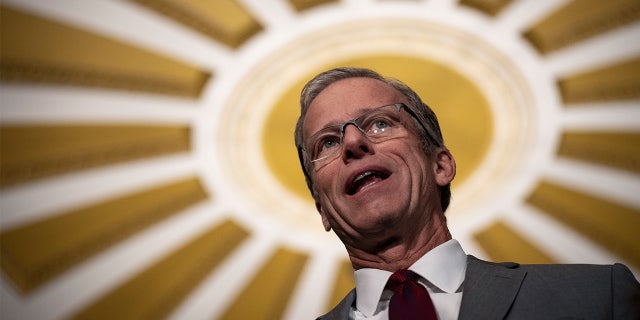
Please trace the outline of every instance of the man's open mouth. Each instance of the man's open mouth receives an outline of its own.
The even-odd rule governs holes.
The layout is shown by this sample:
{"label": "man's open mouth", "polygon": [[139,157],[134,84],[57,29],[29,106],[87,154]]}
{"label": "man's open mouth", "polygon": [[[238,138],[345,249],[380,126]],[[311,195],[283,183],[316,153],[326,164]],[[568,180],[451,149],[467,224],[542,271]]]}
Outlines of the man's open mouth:
{"label": "man's open mouth", "polygon": [[377,170],[366,170],[354,176],[349,183],[347,189],[347,195],[354,195],[365,187],[377,182],[387,179],[390,175],[390,173],[385,171]]}

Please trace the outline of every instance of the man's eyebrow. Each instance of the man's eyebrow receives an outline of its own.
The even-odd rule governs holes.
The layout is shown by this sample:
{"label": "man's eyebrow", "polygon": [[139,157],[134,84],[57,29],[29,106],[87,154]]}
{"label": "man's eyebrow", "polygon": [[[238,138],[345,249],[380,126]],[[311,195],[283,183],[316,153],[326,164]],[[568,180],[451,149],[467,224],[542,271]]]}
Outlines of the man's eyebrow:
{"label": "man's eyebrow", "polygon": [[367,107],[362,107],[356,110],[355,115],[357,116],[352,116],[348,119],[338,121],[338,120],[331,121],[326,124],[323,126],[318,130],[312,134],[312,135],[325,129],[333,127],[337,127],[345,122],[350,121],[356,119],[365,113],[366,112],[377,108],[379,107],[365,108]]}
{"label": "man's eyebrow", "polygon": [[350,121],[357,118],[365,112],[368,110],[366,109],[362,108],[357,110],[356,111],[357,116],[353,117],[354,116],[351,116],[347,119],[339,120],[334,120],[329,122],[323,126],[320,130],[331,127],[337,126],[342,124],[345,122]]}

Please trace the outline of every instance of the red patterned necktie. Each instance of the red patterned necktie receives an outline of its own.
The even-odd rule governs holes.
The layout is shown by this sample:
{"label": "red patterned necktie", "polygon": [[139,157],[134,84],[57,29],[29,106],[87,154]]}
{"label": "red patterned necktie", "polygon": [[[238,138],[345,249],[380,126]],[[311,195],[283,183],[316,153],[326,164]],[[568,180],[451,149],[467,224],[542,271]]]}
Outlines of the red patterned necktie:
{"label": "red patterned necktie", "polygon": [[394,291],[389,304],[389,320],[437,320],[434,306],[426,289],[421,284],[417,283],[418,275],[411,271],[404,269],[392,274],[387,283],[386,288]]}

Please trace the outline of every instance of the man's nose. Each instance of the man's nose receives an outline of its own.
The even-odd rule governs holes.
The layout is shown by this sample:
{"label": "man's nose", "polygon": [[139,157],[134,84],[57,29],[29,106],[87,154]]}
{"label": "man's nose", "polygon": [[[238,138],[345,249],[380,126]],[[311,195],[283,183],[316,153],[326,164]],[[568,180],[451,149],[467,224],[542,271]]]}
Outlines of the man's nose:
{"label": "man's nose", "polygon": [[345,126],[343,133],[343,146],[342,155],[343,161],[347,161],[351,159],[355,159],[360,158],[368,154],[373,154],[373,147],[371,142],[361,130],[354,124],[350,123]]}

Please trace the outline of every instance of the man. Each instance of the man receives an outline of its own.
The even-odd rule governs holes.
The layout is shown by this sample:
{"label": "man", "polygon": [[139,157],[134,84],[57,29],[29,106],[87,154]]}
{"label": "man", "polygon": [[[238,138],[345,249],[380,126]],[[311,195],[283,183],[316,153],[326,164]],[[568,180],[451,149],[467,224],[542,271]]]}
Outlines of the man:
{"label": "man", "polygon": [[399,81],[385,78],[370,69],[338,68],[319,74],[306,85],[301,94],[301,115],[296,126],[295,140],[305,177],[326,231],[333,230],[345,246],[355,271],[356,286],[339,305],[320,319],[534,319],[579,318],[604,319],[640,319],[640,286],[627,267],[619,264],[607,266],[583,265],[520,265],[513,263],[491,263],[467,256],[448,230],[444,213],[449,203],[451,182],[455,176],[456,166],[453,156],[445,146],[436,116],[414,91]]}

